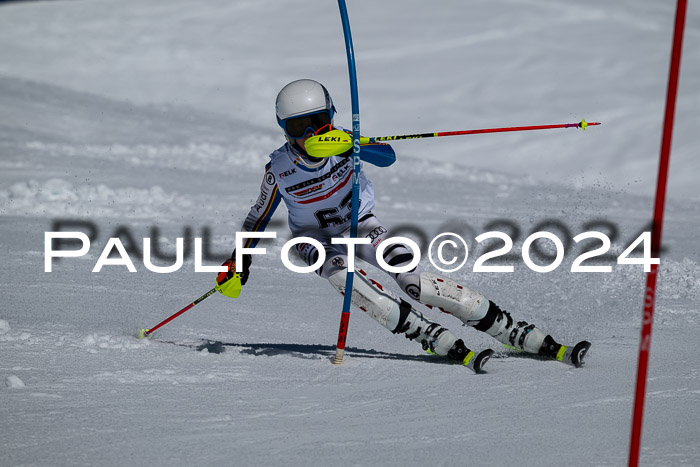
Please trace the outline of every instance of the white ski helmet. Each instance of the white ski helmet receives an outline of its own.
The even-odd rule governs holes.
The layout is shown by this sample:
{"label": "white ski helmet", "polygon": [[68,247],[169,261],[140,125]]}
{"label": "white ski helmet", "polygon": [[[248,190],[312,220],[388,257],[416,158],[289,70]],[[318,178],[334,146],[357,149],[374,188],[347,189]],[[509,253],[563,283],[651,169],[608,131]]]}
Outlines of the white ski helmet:
{"label": "white ski helmet", "polygon": [[309,131],[315,131],[325,125],[332,124],[333,117],[335,110],[331,97],[327,90],[322,84],[310,79],[300,79],[287,84],[279,93],[276,100],[276,114],[278,123],[285,133],[288,139],[301,139]]}

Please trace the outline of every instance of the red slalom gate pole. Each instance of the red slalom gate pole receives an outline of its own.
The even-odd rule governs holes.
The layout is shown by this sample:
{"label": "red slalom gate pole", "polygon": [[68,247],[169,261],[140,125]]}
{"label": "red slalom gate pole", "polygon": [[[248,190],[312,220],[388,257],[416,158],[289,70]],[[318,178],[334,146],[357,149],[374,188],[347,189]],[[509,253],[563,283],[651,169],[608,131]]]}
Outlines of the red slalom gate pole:
{"label": "red slalom gate pole", "polygon": [[[651,248],[653,257],[659,257],[660,253],[661,239],[670,154],[678,80],[682,50],[683,34],[686,14],[687,0],[678,0],[677,5],[668,86],[667,91],[666,106],[655,201],[651,237]],[[647,374],[651,340],[658,268],[658,264],[652,264],[651,269],[647,276],[638,363],[636,387],[629,458],[628,465],[632,467],[638,466],[639,460],[643,420]]]}

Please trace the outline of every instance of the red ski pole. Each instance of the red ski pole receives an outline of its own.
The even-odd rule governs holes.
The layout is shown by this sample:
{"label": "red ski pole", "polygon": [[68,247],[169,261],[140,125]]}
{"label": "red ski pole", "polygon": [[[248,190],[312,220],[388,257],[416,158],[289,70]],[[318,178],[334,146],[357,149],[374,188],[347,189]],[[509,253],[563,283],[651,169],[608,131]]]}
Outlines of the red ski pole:
{"label": "red ski pole", "polygon": [[360,139],[361,144],[373,143],[375,142],[426,138],[463,135],[523,131],[551,129],[568,128],[580,128],[585,131],[588,126],[600,125],[600,122],[595,122],[587,123],[584,118],[581,122],[575,123],[570,123],[546,125],[525,126],[467,130],[415,134],[375,137],[364,137]]}
{"label": "red ski pole", "polygon": [[215,287],[176,313],[172,315],[150,329],[146,328],[140,330],[138,334],[138,338],[141,339],[145,337],[149,337],[152,333],[164,325],[168,323],[187,311],[211,295],[217,291],[217,287]]}

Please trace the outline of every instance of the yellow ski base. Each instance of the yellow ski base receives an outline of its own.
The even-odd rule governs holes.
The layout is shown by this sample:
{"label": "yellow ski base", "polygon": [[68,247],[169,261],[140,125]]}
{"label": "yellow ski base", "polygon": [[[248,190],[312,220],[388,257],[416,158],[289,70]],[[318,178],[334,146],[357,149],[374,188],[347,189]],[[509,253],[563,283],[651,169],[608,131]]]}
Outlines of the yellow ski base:
{"label": "yellow ski base", "polygon": [[[465,357],[462,362],[462,365],[467,366],[476,354],[472,351],[469,351],[469,352]],[[437,355],[437,354],[429,349],[427,349],[426,352],[431,355]]]}
{"label": "yellow ski base", "polygon": [[470,362],[474,356],[476,354],[472,351],[469,351],[469,352],[466,356],[462,362],[462,365],[467,366]]}
{"label": "yellow ski base", "polygon": [[568,347],[563,345],[561,345],[561,347],[557,354],[556,359],[557,360],[562,362],[566,351]]}
{"label": "yellow ski base", "polygon": [[514,350],[520,352],[524,352],[524,350],[507,344],[502,344],[504,348],[511,350]]}

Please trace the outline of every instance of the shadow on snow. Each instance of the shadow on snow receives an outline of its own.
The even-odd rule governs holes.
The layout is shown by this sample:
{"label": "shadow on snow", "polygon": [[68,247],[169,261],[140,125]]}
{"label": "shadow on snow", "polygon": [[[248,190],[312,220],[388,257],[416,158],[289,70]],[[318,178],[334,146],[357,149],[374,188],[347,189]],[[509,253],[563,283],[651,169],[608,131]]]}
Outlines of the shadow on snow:
{"label": "shadow on snow", "polygon": [[[198,344],[191,344],[172,341],[159,341],[202,351],[218,354],[223,353],[229,347],[235,348],[242,354],[261,356],[270,356],[287,355],[299,358],[313,359],[324,358],[332,359],[335,354],[336,345],[308,344],[268,343],[239,343],[205,340]],[[452,364],[454,363],[432,355],[411,355],[387,352],[370,349],[365,349],[353,347],[345,347],[345,355],[355,358],[363,358],[414,361],[421,361],[444,364]]]}

